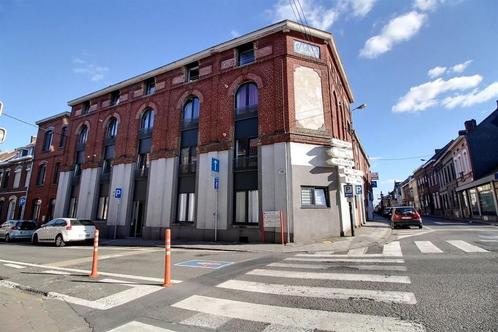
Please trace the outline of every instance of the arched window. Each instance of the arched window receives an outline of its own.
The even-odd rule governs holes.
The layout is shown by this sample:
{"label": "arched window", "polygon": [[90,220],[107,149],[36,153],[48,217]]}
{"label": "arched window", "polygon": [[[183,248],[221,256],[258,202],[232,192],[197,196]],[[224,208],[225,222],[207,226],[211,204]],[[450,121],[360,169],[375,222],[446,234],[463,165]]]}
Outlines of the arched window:
{"label": "arched window", "polygon": [[78,139],[78,143],[81,144],[85,144],[87,142],[88,134],[88,127],[85,125],[83,125],[80,130],[79,136]]}
{"label": "arched window", "polygon": [[16,198],[11,198],[9,201],[8,211],[7,216],[7,220],[9,220],[14,219],[15,213],[15,211],[17,200]]}
{"label": "arched window", "polygon": [[106,138],[115,138],[117,134],[118,124],[117,119],[114,117],[112,117],[109,121],[106,132]]}
{"label": "arched window", "polygon": [[258,104],[258,89],[256,83],[250,82],[242,85],[237,89],[235,104],[237,116],[245,113],[252,112],[256,111]]}
{"label": "arched window", "polygon": [[154,120],[154,114],[152,110],[153,109],[147,108],[149,109],[146,109],[142,116],[141,121],[140,128],[143,129],[151,129],[153,128]]}
{"label": "arched window", "polygon": [[199,100],[199,98],[195,97],[191,97],[185,104],[183,108],[183,117],[182,115],[183,123],[182,121],[183,126],[187,126],[198,122],[200,105]]}
{"label": "arched window", "polygon": [[37,185],[43,185],[45,182],[46,172],[47,166],[44,162],[44,164],[39,165],[38,169],[37,180]]}
{"label": "arched window", "polygon": [[50,148],[52,144],[53,134],[53,130],[47,130],[44,135],[43,150],[44,151],[50,151]]}

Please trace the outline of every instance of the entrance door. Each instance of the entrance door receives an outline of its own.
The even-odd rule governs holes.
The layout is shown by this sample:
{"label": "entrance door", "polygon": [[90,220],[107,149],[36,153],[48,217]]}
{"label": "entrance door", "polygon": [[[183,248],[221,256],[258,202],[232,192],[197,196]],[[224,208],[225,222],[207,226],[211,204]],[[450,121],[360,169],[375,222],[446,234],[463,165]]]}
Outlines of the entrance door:
{"label": "entrance door", "polygon": [[133,204],[133,208],[132,219],[130,227],[130,236],[133,237],[141,237],[142,233],[143,222],[144,210],[145,202],[143,201],[134,201]]}

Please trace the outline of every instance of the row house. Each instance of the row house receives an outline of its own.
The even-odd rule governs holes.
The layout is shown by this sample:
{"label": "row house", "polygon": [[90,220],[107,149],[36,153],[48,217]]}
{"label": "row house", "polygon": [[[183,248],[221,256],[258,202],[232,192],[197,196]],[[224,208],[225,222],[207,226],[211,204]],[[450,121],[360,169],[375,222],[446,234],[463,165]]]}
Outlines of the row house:
{"label": "row house", "polygon": [[17,148],[12,152],[0,155],[0,224],[7,220],[16,219],[25,219],[26,200],[32,171],[32,165],[35,142],[35,137],[32,137],[30,144]]}
{"label": "row house", "polygon": [[[286,20],[236,38],[148,72],[70,101],[71,111],[40,121],[35,161],[36,179],[44,171],[46,180],[31,184],[36,188],[29,195],[31,217],[42,222],[52,217],[92,218],[107,237],[141,237],[147,239],[160,239],[165,228],[172,228],[173,238],[196,240],[255,241],[278,241],[280,227],[264,227],[263,214],[267,211],[281,211],[289,240],[298,242],[339,235],[350,230],[348,207],[338,167],[329,165],[326,150],[330,148],[332,138],[353,144],[356,169],[362,170],[366,183],[370,173],[368,159],[352,127],[350,106],[353,102],[352,92],[331,33]],[[364,194],[371,188],[364,188],[354,207],[358,225],[365,220]],[[53,135],[51,140],[46,137],[51,130]]]}

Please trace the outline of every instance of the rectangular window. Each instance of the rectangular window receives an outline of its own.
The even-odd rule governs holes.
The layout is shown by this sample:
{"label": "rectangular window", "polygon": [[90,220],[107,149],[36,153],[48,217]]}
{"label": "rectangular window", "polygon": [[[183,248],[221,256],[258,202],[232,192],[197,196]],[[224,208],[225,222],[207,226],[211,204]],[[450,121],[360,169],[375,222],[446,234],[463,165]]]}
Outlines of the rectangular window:
{"label": "rectangular window", "polygon": [[59,147],[61,148],[65,146],[66,139],[67,133],[67,127],[63,127],[61,131],[60,139],[59,143]]}
{"label": "rectangular window", "polygon": [[58,182],[59,173],[60,167],[60,162],[56,162],[58,163],[55,163],[54,170],[53,179],[52,183],[55,184],[59,183]]}
{"label": "rectangular window", "polygon": [[259,209],[258,194],[258,190],[249,190],[245,191],[237,191],[235,194],[235,223],[253,224],[257,224],[259,220]]}
{"label": "rectangular window", "polygon": [[180,193],[178,196],[178,209],[177,218],[178,222],[194,222],[195,214],[195,193]]}
{"label": "rectangular window", "polygon": [[118,105],[120,100],[120,92],[118,89],[117,91],[113,91],[111,94],[111,99],[110,104],[111,106]]}
{"label": "rectangular window", "polygon": [[187,82],[194,81],[198,79],[199,77],[199,65],[197,61],[186,66],[187,78]]}
{"label": "rectangular window", "polygon": [[325,208],[330,206],[329,202],[328,191],[328,187],[301,187],[301,206],[308,208],[310,207]]}
{"label": "rectangular window", "polygon": [[89,112],[90,108],[90,101],[87,101],[83,103],[82,107],[81,114],[87,114]]}
{"label": "rectangular window", "polygon": [[9,180],[10,172],[8,169],[4,174],[2,181],[2,186],[3,188],[7,188]]}
{"label": "rectangular window", "polygon": [[14,181],[13,188],[18,188],[20,184],[20,183],[22,168],[19,168],[15,170]]}
{"label": "rectangular window", "polygon": [[254,48],[253,43],[248,43],[243,45],[242,45],[237,48],[238,58],[238,66],[242,66],[248,64],[253,63],[255,60]]}
{"label": "rectangular window", "polygon": [[319,59],[320,57],[320,49],[318,46],[296,40],[294,40],[294,52],[303,55]]}
{"label": "rectangular window", "polygon": [[97,219],[100,220],[107,220],[108,209],[109,203],[109,197],[107,196],[101,196],[100,198],[99,196],[99,201],[97,213]]}
{"label": "rectangular window", "polygon": [[150,78],[146,80],[145,80],[144,84],[145,88],[145,95],[149,95],[154,93],[156,89],[155,86],[155,78]]}

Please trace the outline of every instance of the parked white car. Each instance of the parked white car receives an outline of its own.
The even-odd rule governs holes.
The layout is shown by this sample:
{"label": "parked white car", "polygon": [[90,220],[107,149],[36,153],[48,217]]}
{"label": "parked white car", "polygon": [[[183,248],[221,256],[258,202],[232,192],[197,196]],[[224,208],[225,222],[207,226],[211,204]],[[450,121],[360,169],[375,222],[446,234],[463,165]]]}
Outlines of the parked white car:
{"label": "parked white car", "polygon": [[34,221],[18,220],[9,220],[5,222],[0,226],[0,239],[3,239],[6,243],[12,240],[21,239],[31,239],[33,234],[37,227],[36,223]]}
{"label": "parked white car", "polygon": [[68,218],[56,218],[44,224],[33,234],[32,241],[35,245],[41,242],[52,242],[59,247],[63,247],[67,242],[80,241],[88,241],[94,239],[96,228],[92,220]]}

